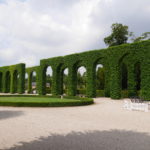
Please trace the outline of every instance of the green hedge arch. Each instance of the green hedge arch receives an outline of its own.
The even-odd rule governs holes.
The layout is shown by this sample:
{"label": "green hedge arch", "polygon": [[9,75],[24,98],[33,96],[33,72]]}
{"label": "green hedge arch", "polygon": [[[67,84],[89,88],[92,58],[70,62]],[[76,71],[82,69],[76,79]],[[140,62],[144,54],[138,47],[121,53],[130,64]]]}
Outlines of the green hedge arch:
{"label": "green hedge arch", "polygon": [[39,95],[46,95],[46,70],[48,66],[52,66],[51,67],[53,71],[52,84],[52,95],[59,95],[63,94],[62,90],[63,72],[66,67],[69,71],[68,76],[68,87],[67,96],[76,96],[77,92],[77,78],[76,73],[77,75],[77,69],[81,66],[85,66],[87,73],[87,80],[86,93],[87,97],[96,97],[96,88],[95,84],[96,72],[96,64],[102,64],[105,69],[105,88],[104,92],[105,96],[110,97],[114,99],[121,99],[122,84],[121,86],[122,74],[122,64],[126,65],[127,71],[127,84],[128,96],[132,96],[136,95],[137,91],[136,84],[137,86],[135,66],[139,63],[140,68],[140,76],[141,80],[140,85],[140,96],[147,100],[150,100],[150,44],[150,40],[129,44],[124,44],[119,46],[115,46],[104,49],[86,51],[86,52],[79,53],[63,56],[44,59],[40,60],[40,65],[28,68],[25,68],[25,64],[21,64],[3,67],[0,67],[0,92],[8,92],[6,81],[9,82],[5,79],[10,77],[10,92],[14,94],[15,88],[13,85],[14,81],[13,76],[14,71],[16,70],[18,74],[21,74],[21,77],[19,79],[19,85],[18,92],[23,94],[24,90],[24,80],[25,72],[28,73],[28,88],[29,94],[31,91],[31,80],[32,72],[35,71],[37,75],[37,90]]}
{"label": "green hedge arch", "polygon": [[1,86],[0,84],[1,90],[1,92],[6,93],[17,93],[21,94],[24,93],[24,87],[25,75],[24,77],[25,73],[25,64],[21,63],[21,64],[12,65],[10,66],[0,67],[1,81],[0,80]]}

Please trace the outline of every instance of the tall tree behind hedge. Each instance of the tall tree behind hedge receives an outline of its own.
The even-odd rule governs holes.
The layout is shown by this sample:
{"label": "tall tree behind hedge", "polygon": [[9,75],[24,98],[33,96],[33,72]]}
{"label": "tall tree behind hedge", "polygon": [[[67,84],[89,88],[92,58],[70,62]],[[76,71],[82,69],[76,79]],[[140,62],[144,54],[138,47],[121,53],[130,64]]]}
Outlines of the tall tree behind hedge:
{"label": "tall tree behind hedge", "polygon": [[128,26],[120,24],[121,23],[114,23],[113,25],[112,23],[111,30],[112,28],[112,33],[107,37],[104,38],[104,40],[105,44],[109,46],[109,47],[112,46],[120,45],[126,43],[127,43],[128,37],[131,36],[131,32],[128,31]]}
{"label": "tall tree behind hedge", "polygon": [[131,41],[136,42],[142,41],[145,40],[150,40],[150,32],[146,32],[142,33],[142,35],[138,37],[135,37],[134,33],[132,36],[134,37],[131,39]]}

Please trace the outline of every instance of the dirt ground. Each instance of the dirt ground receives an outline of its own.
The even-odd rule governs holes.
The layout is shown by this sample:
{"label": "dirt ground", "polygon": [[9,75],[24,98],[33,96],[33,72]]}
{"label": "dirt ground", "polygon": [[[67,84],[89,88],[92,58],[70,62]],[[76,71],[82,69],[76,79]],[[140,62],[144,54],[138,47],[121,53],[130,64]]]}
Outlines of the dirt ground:
{"label": "dirt ground", "polygon": [[95,98],[95,104],[87,106],[70,107],[52,108],[38,108],[0,107],[0,150],[150,150],[150,112],[131,111],[123,109],[123,100],[112,100],[108,98]]}

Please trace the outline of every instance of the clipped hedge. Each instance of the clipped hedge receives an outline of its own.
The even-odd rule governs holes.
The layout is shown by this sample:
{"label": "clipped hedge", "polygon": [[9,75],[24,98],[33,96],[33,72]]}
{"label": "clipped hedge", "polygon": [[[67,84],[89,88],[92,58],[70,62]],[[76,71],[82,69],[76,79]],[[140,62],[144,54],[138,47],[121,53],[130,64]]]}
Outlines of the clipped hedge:
{"label": "clipped hedge", "polygon": [[[48,66],[52,66],[51,67],[53,71],[52,82],[52,86],[51,91],[52,95],[63,95],[63,72],[67,67],[69,71],[68,77],[67,96],[76,96],[80,92],[85,93],[87,97],[96,97],[97,94],[96,89],[96,64],[102,64],[105,69],[105,96],[109,96],[114,99],[120,99],[122,96],[122,84],[121,86],[122,74],[121,69],[123,63],[127,69],[127,79],[128,79],[127,83],[128,97],[136,95],[138,89],[137,88],[136,73],[135,69],[137,64],[139,64],[141,73],[140,75],[141,79],[140,90],[140,96],[146,100],[150,100],[150,44],[150,40],[145,41],[129,44],[123,44],[119,46],[115,46],[104,49],[87,51],[87,52],[73,54],[65,56],[45,59],[40,60],[40,66],[31,67],[25,69],[29,76],[29,82],[28,90],[30,94],[31,88],[31,76],[33,71],[36,71],[37,75],[37,90],[39,95],[44,95],[47,93],[46,88],[46,70]],[[2,80],[3,82],[1,87],[0,85],[0,90],[7,93],[9,89],[7,87],[6,81],[10,80],[8,75],[8,80],[6,78],[6,72],[9,71],[11,72],[11,84],[10,89],[11,93],[14,93],[14,85],[13,87],[14,80],[12,77],[12,72],[14,71],[14,67],[21,66],[21,70],[22,76],[21,74],[22,79],[19,82],[19,87],[18,92],[23,94],[24,86],[24,64],[19,64],[21,65],[2,67],[0,69],[0,79],[3,78]],[[86,69],[87,80],[86,85],[86,91],[77,91],[77,69],[83,65]],[[17,70],[19,71],[19,67]]]}
{"label": "clipped hedge", "polygon": [[[89,105],[94,103],[93,99],[87,98],[70,97],[64,97],[63,99],[46,96],[28,96],[30,95],[26,96],[16,95],[14,96],[10,95],[8,96],[0,96],[0,106],[6,106],[23,107],[57,107],[74,106],[78,106]],[[1,98],[4,97],[4,98],[2,101]],[[16,100],[12,100],[13,97]],[[40,98],[40,102],[38,99]],[[32,98],[31,100],[29,99]],[[35,100],[36,98],[37,100]]]}
{"label": "clipped hedge", "polygon": [[41,81],[40,85],[42,85],[39,92],[41,94],[46,94],[45,89],[44,84],[45,86],[44,72],[46,67],[50,66],[53,70],[53,74],[52,95],[58,95],[62,94],[62,77],[63,73],[62,73],[65,68],[69,68],[69,74],[68,89],[67,94],[71,96],[75,96],[75,95],[80,93],[85,94],[85,91],[77,90],[77,70],[80,66],[84,66],[87,70],[87,77],[86,96],[90,97],[94,97],[97,95],[95,83],[96,73],[95,69],[97,64],[102,64],[105,69],[105,93],[103,94],[98,92],[99,95],[104,95],[108,97],[109,96],[114,99],[119,99],[122,97],[121,76],[121,67],[123,62],[127,66],[128,76],[128,95],[136,95],[137,89],[136,90],[135,69],[135,64],[140,62],[141,68],[141,91],[140,96],[146,96],[147,99],[150,99],[150,87],[148,83],[150,83],[150,76],[149,78],[150,70],[150,66],[148,62],[150,57],[149,48],[150,50],[150,40],[131,44],[124,44],[119,46],[109,47],[108,49],[96,50],[89,51],[77,54],[68,55],[63,57],[58,57],[40,60],[41,71],[42,69],[41,75]]}
{"label": "clipped hedge", "polygon": [[25,64],[21,63],[21,64],[12,65],[10,66],[0,67],[0,75],[1,73],[0,81],[0,85],[1,83],[0,88],[1,86],[0,90],[1,90],[0,92],[7,93],[17,93],[21,94],[24,93],[25,89]]}
{"label": "clipped hedge", "polygon": [[13,95],[15,94],[11,94],[7,95],[0,95],[0,97],[34,97],[32,98],[36,97],[47,98],[61,98],[61,96],[57,95],[53,96],[55,95],[27,95],[17,94]]}

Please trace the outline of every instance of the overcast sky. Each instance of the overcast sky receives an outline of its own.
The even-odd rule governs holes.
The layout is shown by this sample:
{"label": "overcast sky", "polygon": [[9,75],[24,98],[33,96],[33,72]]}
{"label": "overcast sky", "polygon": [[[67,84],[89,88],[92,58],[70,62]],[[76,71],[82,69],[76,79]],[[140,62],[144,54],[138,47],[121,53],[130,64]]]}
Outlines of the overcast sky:
{"label": "overcast sky", "polygon": [[17,63],[26,63],[28,67],[30,66],[39,65],[40,59],[47,58],[80,52],[86,51],[87,50],[104,48],[105,46],[103,38],[110,34],[111,30],[110,27],[112,23],[121,23],[129,26],[129,30],[135,32],[137,36],[144,32],[150,31],[150,0],[0,0],[0,66],[16,64]]}

